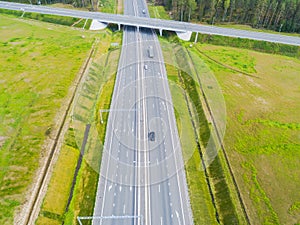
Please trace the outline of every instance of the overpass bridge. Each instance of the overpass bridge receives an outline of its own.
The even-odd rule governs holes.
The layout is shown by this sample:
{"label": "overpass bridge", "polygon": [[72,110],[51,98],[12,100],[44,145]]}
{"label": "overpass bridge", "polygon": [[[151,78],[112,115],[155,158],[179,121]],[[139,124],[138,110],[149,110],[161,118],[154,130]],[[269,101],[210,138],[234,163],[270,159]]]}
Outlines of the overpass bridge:
{"label": "overpass bridge", "polygon": [[0,8],[28,12],[54,15],[88,19],[94,19],[106,23],[117,24],[120,30],[122,25],[126,25],[131,26],[155,29],[159,30],[161,35],[163,30],[179,32],[193,32],[205,34],[218,35],[232,37],[243,38],[277,43],[300,46],[300,37],[258,32],[243,30],[228,28],[224,28],[213,26],[196,24],[185,22],[158,19],[125,15],[104,13],[98,12],[93,12],[76,10],[42,6],[9,2],[0,1]]}

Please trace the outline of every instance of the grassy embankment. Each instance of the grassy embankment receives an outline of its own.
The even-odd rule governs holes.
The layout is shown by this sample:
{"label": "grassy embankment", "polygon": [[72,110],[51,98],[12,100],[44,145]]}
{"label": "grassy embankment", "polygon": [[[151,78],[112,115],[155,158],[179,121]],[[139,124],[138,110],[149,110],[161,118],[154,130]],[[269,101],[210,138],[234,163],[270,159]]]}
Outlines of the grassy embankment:
{"label": "grassy embankment", "polygon": [[[226,151],[243,197],[251,222],[261,224],[296,224],[300,222],[299,200],[300,196],[298,191],[300,182],[299,176],[300,144],[299,139],[300,125],[299,116],[300,108],[298,103],[300,95],[299,85],[300,60],[290,57],[266,54],[234,48],[197,44],[197,49],[193,48],[205,61],[214,72],[223,90],[227,108],[227,126],[225,138]],[[199,50],[220,63],[254,75],[258,78],[243,75],[220,65],[202,55]]]}
{"label": "grassy embankment", "polygon": [[[202,163],[199,155],[202,154],[210,136],[210,126],[205,117],[200,98],[199,85],[191,71],[182,71],[182,69],[177,70],[172,66],[168,65],[167,67],[173,101],[176,112],[176,117],[180,135],[184,158],[185,158],[187,179],[195,224],[208,224],[217,223],[217,218],[223,223],[244,223],[244,219],[243,215],[237,215],[237,213],[242,214],[237,198],[231,189],[233,185],[227,170],[222,154],[216,157],[206,171],[203,171]],[[185,63],[189,60],[183,48],[175,53],[177,64],[182,68],[187,68],[181,63]],[[174,89],[174,84],[179,86],[182,90]],[[206,73],[205,67],[198,73]]]}
{"label": "grassy embankment", "polygon": [[[89,115],[93,121],[84,157],[76,179],[73,195],[67,212],[66,209],[67,203],[70,192],[75,169],[79,156],[79,146],[82,140],[78,142],[78,138],[82,138],[78,129],[85,129],[77,126],[78,121],[71,124],[68,132],[57,163],[47,192],[37,224],[47,224],[50,219],[53,223],[76,224],[76,216],[87,216],[92,215],[93,211],[98,178],[101,158],[101,152],[99,151],[104,142],[106,123],[108,113],[103,114],[103,124],[98,123],[100,120],[98,115],[99,109],[109,108],[113,89],[117,66],[116,61],[118,61],[119,54],[119,50],[108,52],[111,48],[109,47],[111,42],[116,42],[121,43],[121,32],[104,34],[98,50],[94,57],[92,65],[87,75],[87,77],[79,96],[75,104],[73,115],[85,125],[86,121],[90,119]],[[71,170],[65,170],[63,161],[66,159],[65,154],[69,154],[68,164],[70,164]],[[65,178],[64,187],[61,183],[61,177]],[[101,54],[108,53],[104,55]]]}
{"label": "grassy embankment", "polygon": [[[285,45],[285,44],[272,43],[263,41],[259,41],[247,39],[237,38],[219,36],[215,36],[203,34],[199,34],[198,37],[198,42],[203,43],[216,45],[233,47],[247,49],[267,53],[282,55],[293,57],[300,58],[300,47],[298,46]],[[195,39],[195,34],[194,32],[190,40],[194,41]]]}
{"label": "grassy embankment", "polygon": [[151,18],[155,18],[162,19],[170,20],[170,16],[168,14],[165,10],[163,6],[156,6],[152,4],[148,4],[148,10]]}
{"label": "grassy embankment", "polygon": [[272,30],[262,29],[258,29],[254,28],[249,25],[237,24],[232,24],[228,23],[230,24],[216,24],[216,26],[218,26],[226,28],[231,28],[243,30],[253,31],[258,32],[262,32],[274,34],[277,34],[291,36],[295,36],[299,37],[300,35],[300,34],[296,33],[290,33],[280,32]]}
{"label": "grassy embankment", "polygon": [[[19,17],[36,20],[55,24],[59,24],[67,26],[71,26],[79,28],[89,29],[91,22],[91,20],[87,20],[83,19],[68,17],[59,16],[42,14],[34,13],[27,12],[23,14],[23,12],[19,11],[8,10],[4,9],[0,9],[0,13],[9,15],[13,15],[17,17]],[[54,4],[53,7],[69,8],[70,5],[60,4]]]}
{"label": "grassy embankment", "polygon": [[0,114],[1,119],[0,132],[1,139],[0,164],[0,224],[12,224],[15,211],[25,201],[25,194],[34,178],[35,172],[39,164],[39,159],[49,150],[42,147],[45,140],[51,137],[52,131],[57,129],[55,118],[67,95],[68,90],[79,70],[85,60],[94,40],[96,34],[91,32],[85,32],[83,39],[81,31],[75,30],[62,26],[21,19],[1,14],[0,19],[0,61],[1,65],[0,72],[0,97],[1,101]]}
{"label": "grassy embankment", "polygon": [[100,12],[109,13],[117,13],[118,7],[118,0],[103,0],[99,5],[99,10]]}
{"label": "grassy embankment", "polygon": [[208,187],[206,183],[205,173],[202,168],[201,163],[200,155],[198,151],[197,144],[195,141],[195,136],[191,120],[187,103],[185,99],[186,95],[188,95],[182,87],[183,85],[180,81],[178,76],[178,72],[177,68],[171,65],[166,65],[170,86],[175,112],[176,119],[178,128],[185,161],[185,166],[190,196],[191,205],[193,213],[195,225],[199,224],[217,224],[215,220],[215,211],[211,199]]}

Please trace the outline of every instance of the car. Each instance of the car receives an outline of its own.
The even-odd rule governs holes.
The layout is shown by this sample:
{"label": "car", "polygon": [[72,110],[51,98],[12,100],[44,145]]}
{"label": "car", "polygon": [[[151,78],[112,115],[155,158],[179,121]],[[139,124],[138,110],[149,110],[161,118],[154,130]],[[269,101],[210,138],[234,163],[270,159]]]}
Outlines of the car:
{"label": "car", "polygon": [[147,13],[146,12],[145,9],[142,10],[143,14]]}
{"label": "car", "polygon": [[148,65],[144,65],[144,69],[147,70],[148,69]]}
{"label": "car", "polygon": [[149,46],[148,50],[148,54],[149,58],[153,58],[154,57],[153,46]]}
{"label": "car", "polygon": [[151,141],[155,141],[155,132],[152,131],[148,133],[148,139]]}

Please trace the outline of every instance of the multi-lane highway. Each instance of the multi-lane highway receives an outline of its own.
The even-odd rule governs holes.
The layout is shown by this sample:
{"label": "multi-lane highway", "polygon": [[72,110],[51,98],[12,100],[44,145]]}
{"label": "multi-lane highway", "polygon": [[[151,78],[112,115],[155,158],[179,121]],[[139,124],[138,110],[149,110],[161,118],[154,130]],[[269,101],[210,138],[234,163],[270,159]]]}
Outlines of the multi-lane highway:
{"label": "multi-lane highway", "polygon": [[103,13],[95,12],[89,12],[76,10],[66,9],[24,4],[15,3],[7,2],[0,1],[0,8],[8,9],[13,10],[21,10],[25,12],[34,12],[39,13],[56,15],[73,17],[77,18],[96,19],[103,22],[134,26],[139,27],[149,28],[162,30],[179,31],[184,32],[189,31],[202,33],[207,34],[219,35],[226,36],[243,38],[266,41],[271,42],[280,43],[300,46],[300,37],[266,33],[235,29],[227,28],[223,28],[214,26],[194,24],[185,22],[174,21],[168,20],[154,19],[146,17],[141,17],[137,20],[133,14],[121,15]]}
{"label": "multi-lane highway", "polygon": [[[94,211],[93,224],[133,224],[137,225],[144,224],[166,225],[170,224],[183,225],[194,224],[190,208],[182,156],[168,83],[161,50],[155,33],[150,29],[139,28],[139,32],[135,27],[126,26],[124,30],[123,43],[118,72],[115,85],[108,122],[96,201]],[[140,17],[148,17],[148,11],[144,0],[125,1],[124,13]]]}

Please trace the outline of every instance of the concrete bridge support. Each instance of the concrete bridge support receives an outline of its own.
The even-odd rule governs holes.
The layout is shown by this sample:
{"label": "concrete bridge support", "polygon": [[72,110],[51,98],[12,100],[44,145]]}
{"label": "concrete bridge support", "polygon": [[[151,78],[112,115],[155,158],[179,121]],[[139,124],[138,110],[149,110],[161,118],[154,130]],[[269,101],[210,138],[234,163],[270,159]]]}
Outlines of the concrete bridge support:
{"label": "concrete bridge support", "polygon": [[160,36],[162,36],[162,34],[163,30],[161,28],[160,30],[159,28]]}
{"label": "concrete bridge support", "polygon": [[198,32],[196,32],[196,35],[194,43],[197,43],[198,37]]}

